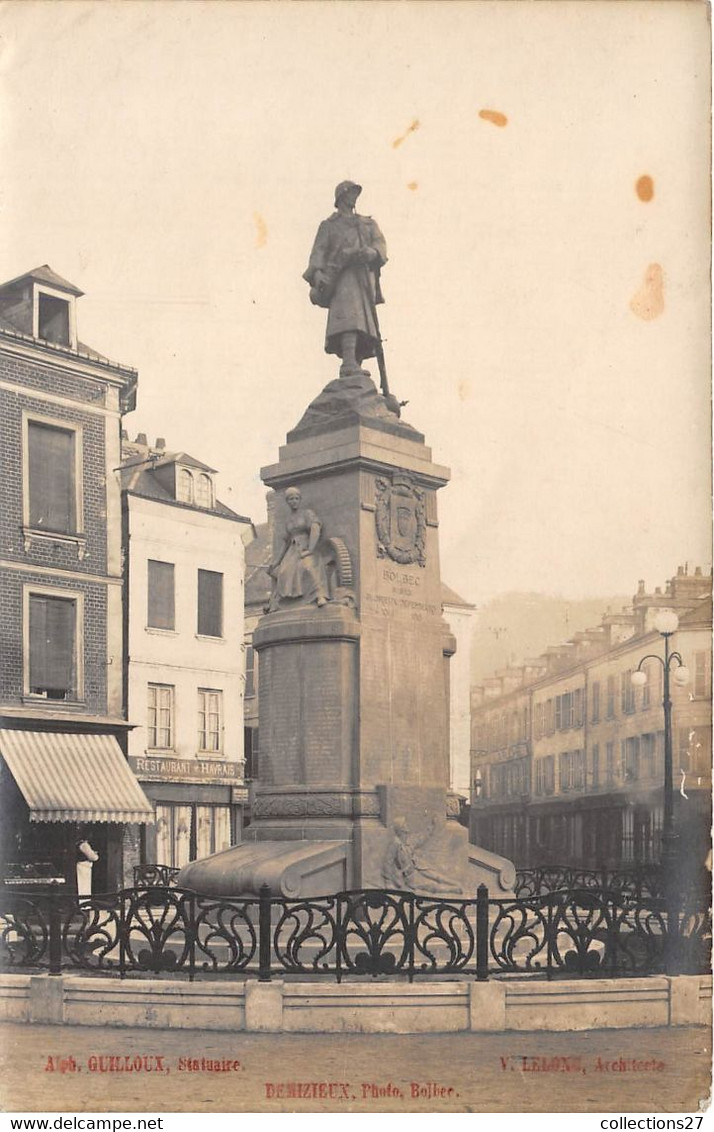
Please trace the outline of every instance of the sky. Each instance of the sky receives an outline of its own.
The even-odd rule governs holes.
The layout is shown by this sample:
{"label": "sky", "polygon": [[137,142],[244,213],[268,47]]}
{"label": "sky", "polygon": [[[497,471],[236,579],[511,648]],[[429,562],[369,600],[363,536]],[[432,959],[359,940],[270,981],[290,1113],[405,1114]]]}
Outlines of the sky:
{"label": "sky", "polygon": [[78,306],[78,336],[103,354],[139,369],[139,408],[125,420],[131,438],[143,431],[218,468],[220,498],[258,523],[266,516],[259,467],[270,464],[312,398],[336,375],[336,360],[323,353],[325,312],[311,305],[302,275],[318,223],[332,212],[334,185],[347,177],[365,186],[357,210],[376,218],[389,246],[380,313],[391,390],[408,403],[403,417],[424,433],[437,463],[451,466],[452,480],[439,496],[442,576],[475,605],[513,590],[586,597],[660,586],[681,564],[710,565],[709,202],[708,8],[697,0],[435,2],[416,0],[161,2],[5,0],[0,6],[0,280],[46,263],[85,292]]}

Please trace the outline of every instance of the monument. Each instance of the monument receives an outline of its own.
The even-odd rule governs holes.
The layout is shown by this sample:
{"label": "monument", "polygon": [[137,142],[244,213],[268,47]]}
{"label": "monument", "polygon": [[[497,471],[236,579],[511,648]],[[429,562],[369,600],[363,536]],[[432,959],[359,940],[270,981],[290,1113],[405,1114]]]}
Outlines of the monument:
{"label": "monument", "polygon": [[[336,187],[334,213],[320,224],[305,275],[312,303],[327,309],[326,351],[341,358],[339,374],[311,403],[280,449],[277,463],[261,469],[262,480],[279,495],[269,603],[252,640],[259,657],[259,777],[244,843],[184,867],[179,884],[218,896],[255,892],[266,882],[274,893],[292,897],[315,896],[352,888],[399,888],[430,895],[471,896],[482,881],[496,894],[509,892],[515,878],[512,862],[467,843],[467,832],[458,822],[458,797],[449,795],[448,665],[456,646],[441,613],[437,493],[449,480],[449,469],[434,463],[423,435],[400,417],[401,405],[389,391],[376,307],[382,302],[380,273],[387,260],[385,241],[375,221],[353,211],[362,187],[346,180]],[[362,362],[375,357],[380,371],[379,392]]]}

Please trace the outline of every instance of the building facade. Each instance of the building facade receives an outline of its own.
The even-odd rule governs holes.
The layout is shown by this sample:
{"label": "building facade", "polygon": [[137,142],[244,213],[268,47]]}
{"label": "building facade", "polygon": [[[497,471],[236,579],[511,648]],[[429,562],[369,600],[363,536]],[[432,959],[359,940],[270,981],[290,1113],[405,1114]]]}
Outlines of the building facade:
{"label": "building facade", "polygon": [[711,577],[681,569],[665,588],[648,595],[642,582],[630,608],[604,617],[602,623],[519,668],[505,669],[472,690],[472,778],[471,839],[514,860],[519,867],[561,864],[593,868],[652,862],[659,858],[662,822],[664,739],[662,663],[654,659],[644,663],[648,683],[635,689],[630,678],[645,656],[664,656],[664,641],[654,626],[658,610],[673,609],[680,624],[670,642],[692,674],[686,688],[671,682],[675,819],[684,849],[701,864],[709,847],[711,772]]}
{"label": "building facade", "polygon": [[134,725],[128,740],[129,763],[156,810],[156,826],[148,827],[137,848],[137,860],[177,867],[240,842],[247,794],[244,776],[243,710],[244,694],[244,542],[253,537],[250,520],[233,512],[216,498],[216,471],[184,452],[167,452],[163,440],[150,447],[142,434],[133,442],[123,439],[121,476],[125,555],[126,677],[126,714]]}
{"label": "building facade", "polygon": [[450,733],[449,740],[450,790],[466,802],[470,796],[470,750],[471,746],[470,701],[471,646],[476,610],[475,606],[467,602],[442,582],[442,612],[456,643],[456,651],[448,660],[449,696],[449,719]]}
{"label": "building facade", "polygon": [[125,760],[127,722],[123,716],[123,642],[120,490],[115,471],[119,463],[121,417],[134,407],[137,375],[133,369],[110,361],[78,340],[76,306],[82,291],[45,266],[0,286],[0,408],[3,442],[3,468],[0,515],[0,605],[2,612],[0,663],[0,744],[3,803],[3,876],[9,878],[37,867],[73,888],[78,842],[88,840],[99,854],[92,881],[95,892],[118,886],[123,878],[127,826],[153,822],[153,811]]}

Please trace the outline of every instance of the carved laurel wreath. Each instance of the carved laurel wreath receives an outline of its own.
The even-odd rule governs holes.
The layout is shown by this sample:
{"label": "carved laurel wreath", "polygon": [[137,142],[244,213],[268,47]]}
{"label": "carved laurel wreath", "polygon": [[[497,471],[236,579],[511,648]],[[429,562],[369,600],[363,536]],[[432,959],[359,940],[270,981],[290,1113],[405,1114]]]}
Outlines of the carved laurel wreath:
{"label": "carved laurel wreath", "polygon": [[399,494],[408,495],[415,500],[416,531],[413,547],[407,550],[400,549],[392,544],[391,533],[390,498],[394,489],[390,483],[382,478],[376,478],[376,497],[375,516],[378,541],[378,557],[389,556],[392,560],[401,564],[410,564],[417,563],[420,567],[425,567],[425,537],[426,519],[424,499],[424,492],[420,489],[404,485],[397,489]]}

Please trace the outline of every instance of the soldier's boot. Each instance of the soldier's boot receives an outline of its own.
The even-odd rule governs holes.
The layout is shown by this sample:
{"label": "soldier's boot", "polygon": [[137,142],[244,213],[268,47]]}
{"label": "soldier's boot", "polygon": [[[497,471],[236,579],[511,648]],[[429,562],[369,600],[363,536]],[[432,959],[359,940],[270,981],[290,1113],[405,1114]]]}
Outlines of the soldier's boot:
{"label": "soldier's boot", "polygon": [[369,376],[369,371],[364,370],[357,358],[356,352],[358,335],[356,331],[354,332],[344,332],[342,335],[341,348],[342,346],[342,363],[340,367],[339,376],[344,377],[358,375],[362,375]]}

